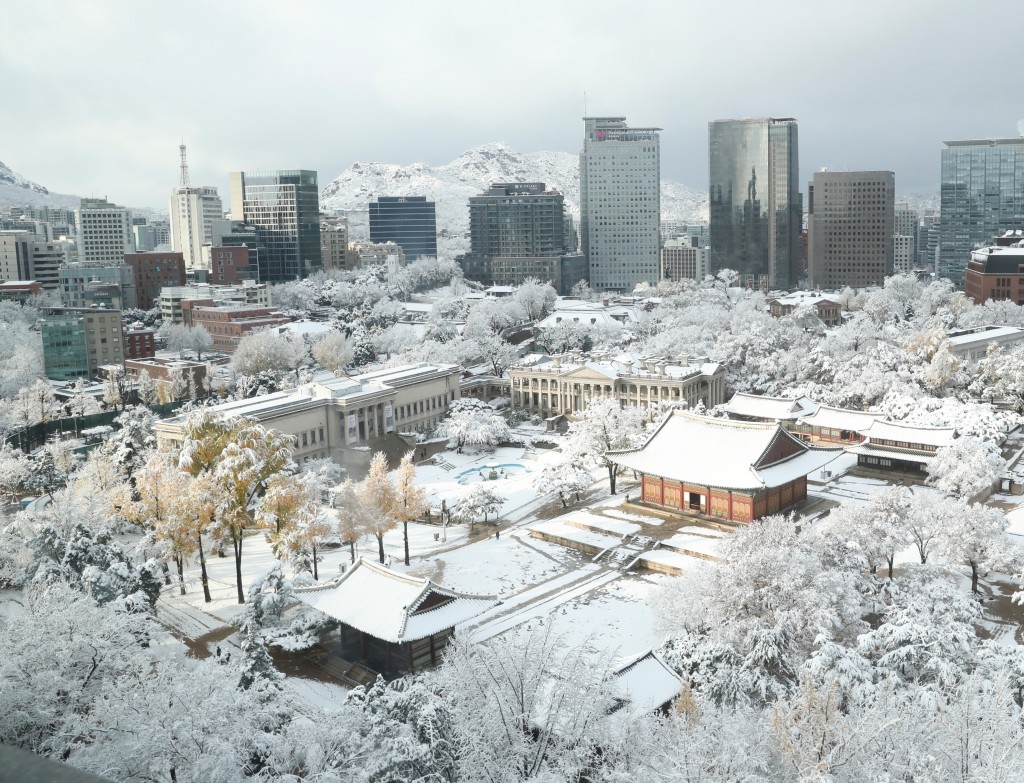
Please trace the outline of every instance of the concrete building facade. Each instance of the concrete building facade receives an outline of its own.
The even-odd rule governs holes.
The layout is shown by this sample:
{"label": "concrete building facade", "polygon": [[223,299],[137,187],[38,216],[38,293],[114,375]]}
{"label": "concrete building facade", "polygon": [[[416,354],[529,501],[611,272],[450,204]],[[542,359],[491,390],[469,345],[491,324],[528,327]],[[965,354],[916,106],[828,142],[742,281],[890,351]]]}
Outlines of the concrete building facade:
{"label": "concrete building facade", "polygon": [[563,196],[560,192],[548,189],[544,183],[495,183],[483,194],[469,198],[471,252],[458,259],[467,278],[488,285],[516,286],[531,277],[548,282],[562,295],[567,295],[576,282],[587,279],[587,268],[583,255],[575,251],[572,226],[567,226]]}
{"label": "concrete building facade", "polygon": [[[318,458],[330,458],[343,463],[347,461],[346,452],[356,451],[366,456],[368,447],[378,446],[395,433],[431,432],[445,415],[450,404],[460,396],[459,383],[462,369],[455,365],[421,363],[310,383],[288,391],[213,406],[212,412],[227,416],[247,416],[292,438],[295,462],[301,463]],[[157,436],[161,447],[168,448],[181,443],[185,415],[156,423]]]}
{"label": "concrete building facade", "polygon": [[594,289],[629,292],[640,282],[657,283],[660,271],[660,128],[630,128],[625,117],[585,117],[585,134],[580,160],[581,245],[591,285]]}
{"label": "concrete building facade", "polygon": [[863,171],[845,172],[817,171],[808,187],[808,203],[809,243],[808,272],[812,285],[823,288],[862,287],[881,284],[893,273],[894,253],[894,210],[895,174],[889,171]]}
{"label": "concrete building facade", "polygon": [[201,262],[201,247],[212,242],[212,220],[223,219],[224,213],[222,202],[215,187],[201,186],[180,186],[173,188],[169,204],[170,226],[170,237],[173,250],[182,254],[187,269],[191,269]]}
{"label": "concrete building facade", "polygon": [[665,240],[661,249],[661,279],[675,281],[686,279],[701,281],[708,273],[709,269],[708,260],[709,252],[707,248],[694,244],[693,236],[681,236],[676,238]]}
{"label": "concrete building facade", "polygon": [[725,367],[696,357],[680,357],[670,360],[663,357],[615,356],[596,356],[592,354],[575,354],[563,355],[533,354],[509,369],[513,408],[542,416],[569,415],[585,408],[590,399],[605,396],[617,399],[622,406],[630,405],[645,408],[685,403],[691,408],[702,402],[708,409],[725,401]]}
{"label": "concrete building facade", "polygon": [[121,263],[124,255],[135,251],[132,217],[128,209],[111,203],[104,199],[82,198],[80,207],[76,212],[78,262],[85,264],[103,265]]}

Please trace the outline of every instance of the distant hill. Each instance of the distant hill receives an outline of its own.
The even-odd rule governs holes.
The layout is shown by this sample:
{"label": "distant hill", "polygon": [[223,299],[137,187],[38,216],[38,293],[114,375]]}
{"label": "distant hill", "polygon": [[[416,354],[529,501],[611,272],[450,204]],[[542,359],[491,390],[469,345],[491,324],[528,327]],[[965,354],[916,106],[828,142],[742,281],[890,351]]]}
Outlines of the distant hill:
{"label": "distant hill", "polygon": [[0,207],[17,205],[48,206],[71,208],[78,208],[80,199],[78,196],[55,193],[15,172],[2,162],[0,162]]}
{"label": "distant hill", "polygon": [[[380,196],[423,195],[436,202],[440,254],[450,257],[468,251],[468,198],[481,193],[494,182],[543,182],[564,194],[567,208],[574,217],[579,218],[579,155],[563,152],[519,153],[501,142],[471,148],[449,163],[436,167],[425,164],[355,163],[326,186],[321,193],[321,207],[328,210],[366,211],[368,202]],[[708,220],[707,195],[679,183],[662,180],[661,218],[692,221]],[[353,236],[365,235],[366,227],[358,218],[352,225]]]}

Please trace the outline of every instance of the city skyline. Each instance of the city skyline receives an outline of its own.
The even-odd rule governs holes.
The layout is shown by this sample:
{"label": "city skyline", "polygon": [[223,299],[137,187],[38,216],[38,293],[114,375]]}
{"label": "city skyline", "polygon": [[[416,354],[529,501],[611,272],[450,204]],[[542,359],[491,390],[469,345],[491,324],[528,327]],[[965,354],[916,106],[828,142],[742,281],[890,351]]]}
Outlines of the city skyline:
{"label": "city skyline", "polygon": [[[56,192],[106,196],[116,203],[165,210],[168,189],[177,183],[177,145],[189,145],[192,183],[226,190],[227,172],[299,166],[317,171],[324,186],[356,161],[442,163],[479,144],[500,140],[519,150],[576,151],[580,115],[614,114],[663,128],[662,177],[705,191],[707,183],[706,123],[729,117],[793,116],[801,126],[801,183],[817,170],[894,170],[901,192],[938,192],[941,142],[954,139],[1014,136],[1022,110],[1004,98],[1015,93],[1012,69],[981,69],[981,63],[952,61],[936,43],[960,36],[960,13],[925,2],[833,8],[824,16],[794,2],[779,10],[745,2],[734,8],[626,8],[603,2],[544,5],[545,26],[529,24],[540,3],[488,9],[482,17],[466,4],[447,3],[447,14],[432,6],[335,8],[321,3],[289,10],[259,3],[239,9],[190,3],[124,13],[121,3],[47,3],[8,10],[6,18],[20,32],[0,51],[0,70],[11,115],[26,119],[5,129],[0,156],[12,169]],[[227,120],[225,99],[240,100],[244,92],[289,95],[288,103],[260,115],[259,128],[248,128],[243,114]],[[68,61],[116,79],[68,80]],[[997,20],[1012,5],[994,0],[974,6],[974,12]],[[387,30],[389,47],[406,53],[392,61],[377,57],[380,30]],[[518,52],[525,42],[537,56],[517,57],[514,71],[501,53]],[[246,60],[246,78],[234,83],[240,58]],[[764,48],[764,40],[774,37],[793,44]],[[766,72],[785,73],[786,79],[751,79]],[[373,121],[347,122],[353,108]],[[352,67],[370,58],[373,71]],[[272,47],[273,59],[252,55]],[[61,51],[61,58],[39,56],[45,51]],[[724,35],[730,55],[721,54]]]}

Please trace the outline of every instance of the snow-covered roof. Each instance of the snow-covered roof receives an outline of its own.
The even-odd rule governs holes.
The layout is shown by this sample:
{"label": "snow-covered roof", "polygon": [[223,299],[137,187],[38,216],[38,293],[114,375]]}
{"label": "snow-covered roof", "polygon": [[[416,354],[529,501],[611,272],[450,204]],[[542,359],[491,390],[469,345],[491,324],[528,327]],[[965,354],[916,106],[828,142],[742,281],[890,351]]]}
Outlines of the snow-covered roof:
{"label": "snow-covered roof", "polygon": [[[672,480],[720,488],[743,490],[757,490],[781,485],[819,469],[843,453],[843,449],[817,448],[808,446],[790,434],[777,423],[750,423],[673,411],[642,447],[631,450],[607,452],[607,456],[622,467]],[[787,441],[783,450],[789,455],[770,463],[761,463],[768,458],[768,452],[780,439]]]}
{"label": "snow-covered roof", "polygon": [[410,642],[446,631],[496,606],[498,602],[494,596],[478,596],[459,593],[439,586],[430,580],[399,573],[362,558],[342,576],[328,583],[294,590],[296,599],[353,628],[381,640],[394,643]]}
{"label": "snow-covered roof", "polygon": [[643,714],[652,712],[673,699],[681,693],[683,685],[681,680],[669,666],[653,651],[648,651],[639,655],[618,663],[615,673],[615,690],[618,697],[628,704],[629,712],[636,714]]}
{"label": "snow-covered roof", "polygon": [[956,429],[946,427],[929,427],[881,420],[877,420],[865,432],[870,442],[879,439],[898,441],[941,448],[950,445],[956,436]]}
{"label": "snow-covered roof", "polygon": [[986,346],[992,342],[1013,343],[1024,339],[1024,330],[1016,327],[1006,326],[1001,326],[972,331],[965,333],[951,335],[947,340],[954,353],[973,347]]}
{"label": "snow-covered roof", "polygon": [[818,292],[794,292],[784,295],[770,296],[768,301],[773,301],[778,303],[783,306],[798,306],[802,304],[812,305],[816,305],[822,302],[828,302],[837,305],[839,304],[836,295],[825,294]]}
{"label": "snow-covered roof", "polygon": [[922,464],[929,464],[934,458],[934,456],[920,452],[916,452],[909,450],[895,450],[891,448],[883,447],[876,447],[872,446],[868,443],[863,443],[858,445],[850,447],[848,451],[853,454],[891,459],[895,458],[907,462],[914,462]]}
{"label": "snow-covered roof", "polygon": [[798,423],[805,425],[841,430],[860,432],[867,430],[876,421],[882,418],[883,414],[839,408],[825,405],[821,405],[814,413],[800,418]]}
{"label": "snow-covered roof", "polygon": [[721,410],[732,415],[779,421],[794,420],[814,413],[820,406],[805,396],[794,399],[790,398],[773,397],[737,392],[729,402],[721,406]]}
{"label": "snow-covered roof", "polygon": [[615,353],[563,354],[558,355],[540,354],[527,354],[511,369],[539,368],[554,374],[566,375],[586,369],[610,379],[656,380],[660,379],[675,380],[699,374],[710,376],[720,372],[721,365],[707,361],[702,357],[678,357],[646,356],[630,352]]}

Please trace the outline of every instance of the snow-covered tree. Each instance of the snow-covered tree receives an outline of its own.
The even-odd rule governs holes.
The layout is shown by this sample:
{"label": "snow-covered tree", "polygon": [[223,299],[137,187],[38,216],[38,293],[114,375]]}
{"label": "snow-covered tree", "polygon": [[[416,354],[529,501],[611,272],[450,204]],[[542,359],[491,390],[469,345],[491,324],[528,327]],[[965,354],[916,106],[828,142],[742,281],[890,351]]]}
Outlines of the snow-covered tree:
{"label": "snow-covered tree", "polygon": [[130,386],[128,378],[123,367],[116,365],[110,365],[103,383],[103,403],[114,410],[126,408]]}
{"label": "snow-covered tree", "polygon": [[350,345],[344,334],[340,331],[330,331],[323,336],[313,345],[312,354],[313,358],[323,367],[336,375],[340,375],[353,360],[354,354]]}
{"label": "snow-covered tree", "polygon": [[602,730],[613,702],[607,666],[596,665],[580,647],[566,651],[548,627],[506,640],[495,640],[485,645],[472,645],[457,641],[450,647],[445,665],[437,674],[438,687],[451,704],[452,735],[458,749],[461,780],[514,782],[584,780],[600,761],[600,743],[608,737]]}
{"label": "snow-covered tree", "polygon": [[180,594],[185,596],[184,566],[197,547],[197,538],[193,533],[193,522],[187,516],[188,510],[184,503],[189,491],[189,478],[167,454],[153,453],[135,474],[135,485],[138,499],[128,504],[124,514],[149,532],[161,545],[159,553],[163,560],[172,560],[176,566]]}
{"label": "snow-covered tree", "polygon": [[242,337],[232,355],[231,368],[237,373],[250,376],[269,371],[279,377],[298,368],[306,358],[308,348],[301,339],[289,337],[271,329],[250,333]]}
{"label": "snow-covered tree", "polygon": [[413,451],[404,455],[396,472],[395,481],[396,503],[395,501],[396,514],[403,527],[404,562],[407,567],[410,563],[408,527],[409,522],[418,520],[427,510],[426,494],[424,488],[416,484],[416,468],[412,461]]}
{"label": "snow-covered tree", "polygon": [[585,409],[574,413],[574,419],[569,426],[563,451],[572,459],[579,459],[584,466],[603,467],[608,471],[611,494],[615,494],[618,466],[606,455],[609,451],[634,448],[642,442],[646,425],[646,411],[640,407],[621,406],[618,400],[611,397],[595,397],[590,399]]}
{"label": "snow-covered tree", "polygon": [[971,437],[959,437],[949,445],[939,449],[927,467],[928,483],[941,491],[950,493],[964,499],[972,497],[983,490],[992,487],[1006,467],[999,450],[994,444]]}
{"label": "snow-covered tree", "polygon": [[315,474],[302,474],[298,475],[278,474],[267,483],[267,490],[260,503],[256,513],[257,523],[268,530],[268,538],[276,557],[293,562],[300,569],[308,564],[314,579],[318,579],[318,551],[323,542],[333,531],[322,505],[320,484]]}
{"label": "snow-covered tree", "polygon": [[482,517],[484,522],[488,522],[488,516],[498,514],[506,498],[490,486],[488,482],[482,481],[473,485],[469,491],[459,499],[452,512],[453,518],[459,522],[469,524],[471,533],[473,531],[476,521]]}
{"label": "snow-covered tree", "polygon": [[952,565],[967,565],[971,570],[971,592],[978,593],[979,573],[994,570],[1012,574],[1020,563],[1020,551],[1005,537],[1009,521],[1001,510],[977,504],[969,505],[963,502],[948,502],[944,509],[944,523],[936,545],[937,554]]}
{"label": "snow-covered tree", "polygon": [[20,427],[26,427],[38,423],[44,423],[56,418],[60,415],[60,405],[54,396],[51,386],[42,378],[29,385],[21,388],[10,402],[8,406],[9,414],[13,422]]}
{"label": "snow-covered tree", "polygon": [[220,418],[205,410],[190,416],[185,425],[185,439],[179,457],[179,467],[195,476],[207,474],[217,489],[214,508],[214,535],[231,541],[234,552],[238,603],[244,603],[241,563],[245,533],[255,525],[252,510],[253,503],[266,492],[268,482],[277,474],[291,470],[295,466],[291,459],[291,438],[275,430],[268,429],[252,420],[241,418],[230,419]]}
{"label": "snow-covered tree", "polygon": [[152,378],[147,370],[143,370],[138,377],[137,382],[137,390],[141,404],[147,407],[150,407],[158,402],[158,392],[156,383]]}
{"label": "snow-covered tree", "polygon": [[355,544],[365,535],[371,534],[376,517],[372,506],[364,503],[360,485],[347,478],[333,490],[333,500],[336,511],[338,533],[342,543],[350,547],[351,562],[355,563]]}
{"label": "snow-covered tree", "polygon": [[511,430],[504,418],[487,403],[472,397],[463,397],[450,402],[447,416],[437,428],[437,436],[448,439],[448,445],[460,454],[465,446],[478,447],[493,447],[511,437]]}
{"label": "snow-covered tree", "polygon": [[549,313],[557,300],[557,293],[550,283],[543,283],[532,277],[524,280],[513,292],[512,298],[521,309],[527,321],[536,322]]}
{"label": "snow-covered tree", "polygon": [[17,496],[29,475],[31,470],[31,465],[28,457],[19,450],[14,449],[10,444],[2,443],[0,447],[0,501],[9,502]]}
{"label": "snow-covered tree", "polygon": [[81,417],[92,414],[100,413],[102,409],[97,399],[92,395],[87,393],[88,382],[83,379],[78,379],[72,387],[73,396],[67,401],[67,409],[70,416],[77,417]]}
{"label": "snow-covered tree", "polygon": [[379,561],[385,563],[383,539],[385,534],[396,527],[398,521],[397,494],[394,482],[388,470],[386,457],[383,452],[377,452],[372,456],[367,476],[359,483],[358,498],[368,512],[368,532],[375,536],[378,544]]}
{"label": "snow-covered tree", "polygon": [[582,458],[578,455],[569,455],[568,458],[541,472],[537,476],[533,485],[537,492],[544,494],[557,493],[563,508],[567,507],[568,499],[575,494],[578,502],[581,494],[593,483],[593,477],[590,471],[584,466]]}

